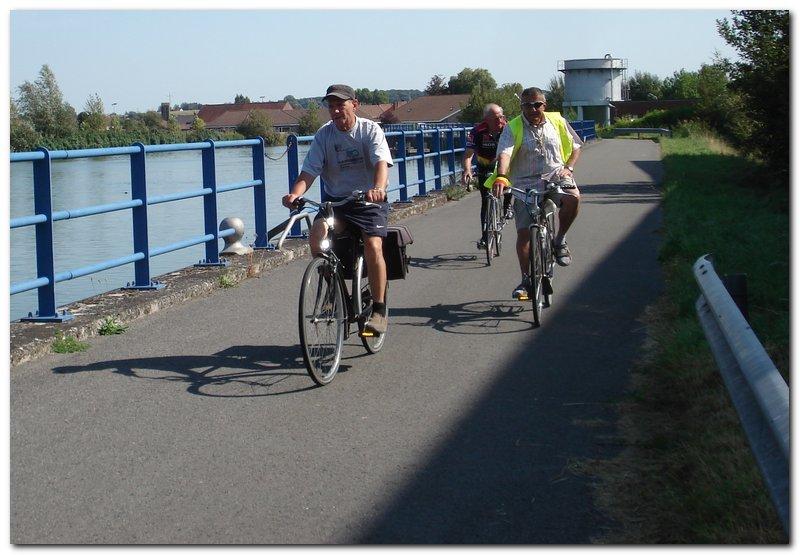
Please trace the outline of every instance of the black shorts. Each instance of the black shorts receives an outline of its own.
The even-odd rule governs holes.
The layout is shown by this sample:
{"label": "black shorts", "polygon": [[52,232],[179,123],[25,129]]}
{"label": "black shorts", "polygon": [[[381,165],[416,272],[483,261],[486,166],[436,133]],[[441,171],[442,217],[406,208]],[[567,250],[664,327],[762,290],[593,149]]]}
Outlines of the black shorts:
{"label": "black shorts", "polygon": [[[387,237],[388,214],[389,208],[388,202],[381,202],[368,205],[358,204],[353,200],[341,206],[334,208],[335,228],[338,235],[344,231],[339,222],[344,221],[347,228],[351,229],[355,228],[362,231],[368,236],[372,236]],[[318,211],[315,221],[323,216]],[[337,199],[328,199],[335,203]]]}

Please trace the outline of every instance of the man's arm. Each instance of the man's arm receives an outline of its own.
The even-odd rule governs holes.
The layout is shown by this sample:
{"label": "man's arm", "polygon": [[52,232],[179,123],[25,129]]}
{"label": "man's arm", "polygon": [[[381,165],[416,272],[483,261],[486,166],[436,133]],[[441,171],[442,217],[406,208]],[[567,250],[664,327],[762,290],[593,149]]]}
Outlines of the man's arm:
{"label": "man's arm", "polygon": [[373,180],[373,187],[366,192],[366,200],[370,202],[381,202],[387,199],[386,188],[388,181],[388,163],[384,160],[380,160],[375,164]]}

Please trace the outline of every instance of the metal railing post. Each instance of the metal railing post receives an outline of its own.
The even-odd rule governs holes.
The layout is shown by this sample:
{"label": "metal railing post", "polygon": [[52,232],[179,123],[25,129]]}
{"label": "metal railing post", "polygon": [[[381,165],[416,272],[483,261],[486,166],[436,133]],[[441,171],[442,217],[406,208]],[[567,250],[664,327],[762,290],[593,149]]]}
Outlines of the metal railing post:
{"label": "metal railing post", "polygon": [[254,186],[253,190],[254,206],[255,240],[253,246],[254,249],[270,249],[272,248],[267,239],[268,220],[267,213],[265,157],[265,147],[263,137],[258,137],[259,143],[252,148],[253,175],[253,179],[261,181],[261,184]]}
{"label": "metal railing post", "polygon": [[212,190],[209,194],[203,195],[204,211],[204,234],[213,236],[213,240],[205,241],[205,259],[194,266],[227,266],[228,262],[219,260],[219,238],[217,208],[217,189],[215,159],[215,142],[209,138],[208,142],[210,146],[202,151],[202,170],[203,188]]}
{"label": "metal railing post", "polygon": [[59,322],[73,319],[72,315],[65,312],[59,315],[56,310],[55,291],[55,278],[53,236],[51,162],[49,151],[45,148],[37,149],[45,154],[43,159],[33,161],[34,196],[34,213],[46,216],[45,221],[35,224],[35,232],[37,271],[37,278],[47,278],[48,283],[37,288],[38,308],[36,316],[30,315],[22,321],[40,321]]}
{"label": "metal railing post", "polygon": [[417,154],[419,157],[417,161],[418,179],[419,181],[418,196],[427,196],[426,189],[425,155],[424,130],[420,127],[416,142],[417,144]]}
{"label": "metal railing post", "polygon": [[129,283],[122,289],[161,289],[164,285],[151,280],[148,226],[148,204],[146,174],[146,161],[145,144],[138,142],[131,145],[138,148],[138,152],[130,155],[131,189],[131,199],[142,201],[140,205],[131,209],[134,253],[143,253],[144,257],[134,263],[134,272],[135,276],[133,284]]}
{"label": "metal railing post", "polygon": [[401,186],[399,190],[400,202],[409,202],[408,197],[407,161],[406,144],[406,131],[401,129],[400,141],[398,144],[398,156],[401,160],[398,169],[398,175]]}
{"label": "metal railing post", "polygon": [[[293,186],[299,175],[299,166],[298,143],[296,135],[289,135],[286,142],[288,151],[287,159],[288,163],[288,189],[290,193]],[[299,220],[293,225],[289,234],[289,237],[301,237],[301,228]]]}
{"label": "metal railing post", "polygon": [[437,151],[433,161],[434,171],[435,176],[434,185],[434,190],[441,190],[442,186],[441,171],[441,159],[442,155],[441,150],[441,130],[437,127],[433,136],[433,143],[432,150]]}
{"label": "metal railing post", "polygon": [[454,128],[452,127],[447,130],[447,150],[449,151],[448,162],[448,170],[450,174],[452,182],[455,182],[455,151]]}

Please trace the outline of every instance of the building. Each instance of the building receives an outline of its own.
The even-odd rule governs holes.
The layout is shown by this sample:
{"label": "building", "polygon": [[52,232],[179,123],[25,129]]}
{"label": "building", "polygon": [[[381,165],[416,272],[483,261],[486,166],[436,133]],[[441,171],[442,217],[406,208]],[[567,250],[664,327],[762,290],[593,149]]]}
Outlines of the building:
{"label": "building", "polygon": [[407,102],[400,104],[396,104],[381,114],[380,121],[387,123],[416,124],[451,123],[459,122],[460,113],[469,101],[471,94],[459,94],[457,95],[429,95],[417,97]]}
{"label": "building", "polygon": [[564,94],[563,109],[574,108],[577,113],[577,120],[589,119],[597,121],[604,125],[609,125],[611,121],[613,102],[627,100],[626,76],[627,60],[613,57],[607,53],[603,58],[566,60],[558,62],[558,71],[564,72]]}

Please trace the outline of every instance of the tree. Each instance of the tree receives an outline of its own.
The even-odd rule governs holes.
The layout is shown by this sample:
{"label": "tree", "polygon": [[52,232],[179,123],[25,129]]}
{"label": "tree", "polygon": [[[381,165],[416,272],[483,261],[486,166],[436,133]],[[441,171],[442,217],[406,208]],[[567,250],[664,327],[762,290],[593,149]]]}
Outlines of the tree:
{"label": "tree", "polygon": [[268,142],[272,142],[275,136],[272,122],[267,113],[262,110],[251,110],[246,118],[235,130],[246,137],[252,137],[261,136]]}
{"label": "tree", "polygon": [[313,135],[322,125],[319,118],[319,106],[315,101],[311,101],[306,109],[306,113],[299,119],[299,131],[300,135]]}
{"label": "tree", "polygon": [[294,109],[300,108],[302,106],[301,105],[295,97],[291,95],[288,95],[283,98],[284,102],[288,102]]}
{"label": "tree", "polygon": [[547,110],[554,111],[563,112],[563,106],[565,91],[564,76],[560,74],[550,78],[548,85],[548,89],[546,97],[547,101]]}
{"label": "tree", "polygon": [[470,69],[472,68],[464,68],[458,75],[450,77],[448,84],[448,88],[449,94],[470,94],[475,87],[482,86],[484,90],[489,90],[497,88],[497,84],[489,71],[482,68]]}
{"label": "tree", "polygon": [[657,76],[649,73],[636,71],[633,78],[628,81],[630,96],[630,100],[657,100],[662,98],[662,82]]}
{"label": "tree", "polygon": [[30,123],[21,117],[17,104],[11,98],[10,107],[10,147],[12,151],[30,151],[35,149],[41,145],[42,139]]}
{"label": "tree", "polygon": [[464,123],[470,124],[478,122],[483,119],[483,111],[486,105],[490,103],[495,103],[502,107],[507,118],[510,119],[520,113],[519,101],[515,93],[520,95],[523,89],[522,84],[516,83],[505,84],[498,88],[487,89],[484,85],[479,85],[474,88],[469,101],[460,114],[460,121]]}
{"label": "tree", "polygon": [[101,132],[105,130],[107,126],[106,116],[105,116],[103,103],[98,94],[90,96],[85,103],[84,110],[78,117],[79,125],[82,130],[93,132]]}
{"label": "tree", "polygon": [[234,104],[238,104],[251,103],[251,100],[246,96],[240,94],[236,94],[234,101]]}
{"label": "tree", "polygon": [[693,99],[698,98],[699,94],[698,89],[698,72],[690,72],[682,69],[679,71],[675,71],[671,77],[665,78],[662,84],[662,94],[664,99],[676,100],[681,99]]}
{"label": "tree", "polygon": [[425,89],[425,95],[444,95],[449,93],[447,86],[442,75],[437,74],[432,77],[428,83]]}
{"label": "tree", "polygon": [[741,61],[733,62],[722,60],[722,64],[729,71],[732,88],[745,98],[748,116],[755,124],[750,136],[742,138],[743,145],[775,167],[788,169],[790,150],[789,145],[791,120],[790,115],[790,65],[791,59],[790,36],[790,16],[787,10],[733,10],[731,21],[723,19],[717,22],[718,30],[723,39],[739,53]]}
{"label": "tree", "polygon": [[46,63],[41,69],[37,80],[33,83],[26,81],[18,87],[19,95],[17,104],[20,117],[28,122],[36,132],[45,137],[66,137],[75,131],[77,126],[77,117],[73,108],[63,100],[63,96],[52,71]]}

